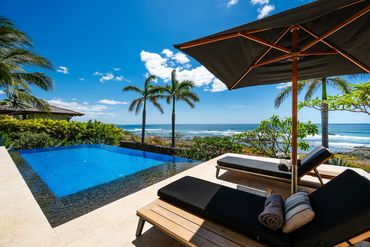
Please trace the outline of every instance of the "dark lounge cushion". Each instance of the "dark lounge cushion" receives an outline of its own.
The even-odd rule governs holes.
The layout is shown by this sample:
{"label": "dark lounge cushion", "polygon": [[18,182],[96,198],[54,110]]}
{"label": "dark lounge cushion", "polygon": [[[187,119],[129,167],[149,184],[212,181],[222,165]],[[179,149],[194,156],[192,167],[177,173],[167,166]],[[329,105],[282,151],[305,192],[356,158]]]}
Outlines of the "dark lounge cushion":
{"label": "dark lounge cushion", "polygon": [[315,211],[315,218],[308,224],[297,230],[291,235],[293,246],[301,247],[318,246],[331,246],[345,241],[370,229],[370,181],[364,177],[351,170],[347,170],[328,183],[323,187],[315,191],[309,196],[313,210]]}
{"label": "dark lounge cushion", "polygon": [[269,176],[277,177],[286,179],[290,179],[292,174],[288,171],[283,171],[278,169],[278,165],[277,163],[258,160],[243,158],[237,157],[227,156],[223,158],[222,158],[217,161],[217,164],[221,166],[232,168],[245,171],[261,174]]}
{"label": "dark lounge cushion", "polygon": [[301,160],[301,164],[298,168],[298,176],[301,177],[305,175],[307,173],[311,171],[316,167],[324,162],[333,156],[333,154],[326,148],[322,146],[318,146],[313,150],[306,155],[304,159]]}
{"label": "dark lounge cushion", "polygon": [[164,187],[158,191],[158,196],[163,200],[187,210],[203,217],[219,223],[229,228],[239,232],[255,240],[269,245],[278,246],[290,246],[288,236],[280,231],[273,231],[261,225],[258,220],[258,216],[263,210],[266,198],[206,181],[191,177],[184,177]]}

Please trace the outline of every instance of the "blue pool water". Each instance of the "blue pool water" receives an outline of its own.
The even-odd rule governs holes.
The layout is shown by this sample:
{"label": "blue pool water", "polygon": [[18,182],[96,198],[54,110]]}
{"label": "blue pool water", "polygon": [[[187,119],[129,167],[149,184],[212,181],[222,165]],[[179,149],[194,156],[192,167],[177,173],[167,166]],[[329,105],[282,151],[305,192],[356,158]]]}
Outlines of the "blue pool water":
{"label": "blue pool water", "polygon": [[119,178],[156,166],[166,163],[187,162],[191,162],[191,160],[177,157],[136,150],[104,145],[77,145],[79,146],[62,147],[41,149],[23,150],[19,152],[21,155],[55,195],[59,197],[67,196],[86,189],[110,182]]}

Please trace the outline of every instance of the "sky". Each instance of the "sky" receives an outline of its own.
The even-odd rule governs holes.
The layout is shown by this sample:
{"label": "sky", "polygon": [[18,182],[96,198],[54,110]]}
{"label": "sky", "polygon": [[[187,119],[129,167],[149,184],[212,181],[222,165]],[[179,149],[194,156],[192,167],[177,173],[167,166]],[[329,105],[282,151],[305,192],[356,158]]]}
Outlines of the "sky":
{"label": "sky", "polygon": [[[121,91],[124,86],[131,85],[142,86],[146,76],[150,73],[158,77],[157,83],[162,85],[167,83],[172,69],[177,68],[179,80],[190,79],[196,84],[195,92],[201,97],[194,110],[184,103],[177,104],[177,123],[187,124],[202,123],[210,124],[235,123],[257,123],[275,114],[286,117],[291,115],[291,103],[289,99],[278,109],[274,109],[274,99],[283,85],[279,84],[253,87],[230,91],[216,78],[202,66],[191,58],[173,48],[173,44],[181,43],[253,21],[310,2],[306,0],[292,0],[288,1],[268,0],[139,0],[132,1],[124,0],[79,0],[50,1],[42,0],[2,0],[0,11],[0,15],[11,19],[19,29],[28,34],[33,41],[35,52],[49,59],[53,64],[55,71],[45,71],[54,81],[53,91],[45,92],[36,88],[32,90],[35,95],[46,100],[51,104],[82,112],[86,115],[73,119],[82,121],[96,119],[106,123],[123,124],[141,124],[141,116],[128,111],[129,103],[138,95]],[[329,123],[370,123],[369,117],[364,114],[341,112],[329,112]],[[171,124],[171,107],[162,102],[165,112],[163,115],[150,105],[147,111],[147,122],[151,124]],[[299,120],[320,123],[320,112],[312,109],[304,109],[299,112]],[[359,82],[365,79],[356,79],[350,78],[351,82]],[[334,89],[329,89],[329,94],[338,94]]]}

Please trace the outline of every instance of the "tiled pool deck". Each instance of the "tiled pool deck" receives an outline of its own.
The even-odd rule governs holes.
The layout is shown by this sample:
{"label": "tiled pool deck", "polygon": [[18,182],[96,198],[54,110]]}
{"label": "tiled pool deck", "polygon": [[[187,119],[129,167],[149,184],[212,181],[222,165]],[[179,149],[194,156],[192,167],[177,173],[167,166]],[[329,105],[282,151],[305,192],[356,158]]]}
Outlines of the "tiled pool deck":
{"label": "tiled pool deck", "polygon": [[[181,177],[188,175],[223,184],[235,188],[239,184],[256,188],[265,191],[270,188],[285,195],[289,194],[289,183],[276,182],[243,174],[239,174],[231,172],[221,173],[220,179],[215,179],[215,166],[217,158],[203,163],[197,166],[121,199],[97,209],[80,217],[54,228],[51,227],[5,148],[0,146],[0,246],[164,246],[181,246],[180,244],[165,235],[148,224],[145,225],[144,232],[140,238],[136,239],[135,234],[138,218],[135,211],[144,206],[157,198],[156,193],[159,188]],[[323,165],[319,167],[319,172],[328,173],[335,175],[347,168]],[[354,169],[358,172],[370,178],[369,174],[359,169]],[[315,177],[305,176],[304,179],[316,181]]]}

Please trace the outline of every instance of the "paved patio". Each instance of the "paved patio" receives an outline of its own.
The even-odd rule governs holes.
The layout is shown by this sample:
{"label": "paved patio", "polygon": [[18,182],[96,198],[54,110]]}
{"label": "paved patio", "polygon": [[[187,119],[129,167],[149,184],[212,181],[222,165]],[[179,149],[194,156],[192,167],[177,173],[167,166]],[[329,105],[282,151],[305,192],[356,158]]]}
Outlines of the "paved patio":
{"label": "paved patio", "polygon": [[[143,235],[136,240],[135,234],[138,218],[136,214],[136,210],[156,199],[156,193],[159,188],[181,177],[188,175],[223,184],[235,188],[248,189],[248,187],[258,188],[257,193],[263,193],[270,188],[286,196],[289,195],[290,185],[286,183],[273,181],[248,175],[222,171],[219,179],[215,179],[215,165],[218,158],[205,162],[193,168],[125,197],[82,216],[52,229],[38,205],[11,158],[4,147],[0,147],[0,246],[182,246],[164,234],[147,224],[145,225]],[[324,173],[337,174],[347,168],[321,165],[319,171]],[[303,179],[316,182],[316,178],[306,175]],[[359,169],[355,170],[370,179],[369,174]],[[311,189],[300,187],[300,189],[310,190]],[[228,154],[238,156],[244,155]]]}

